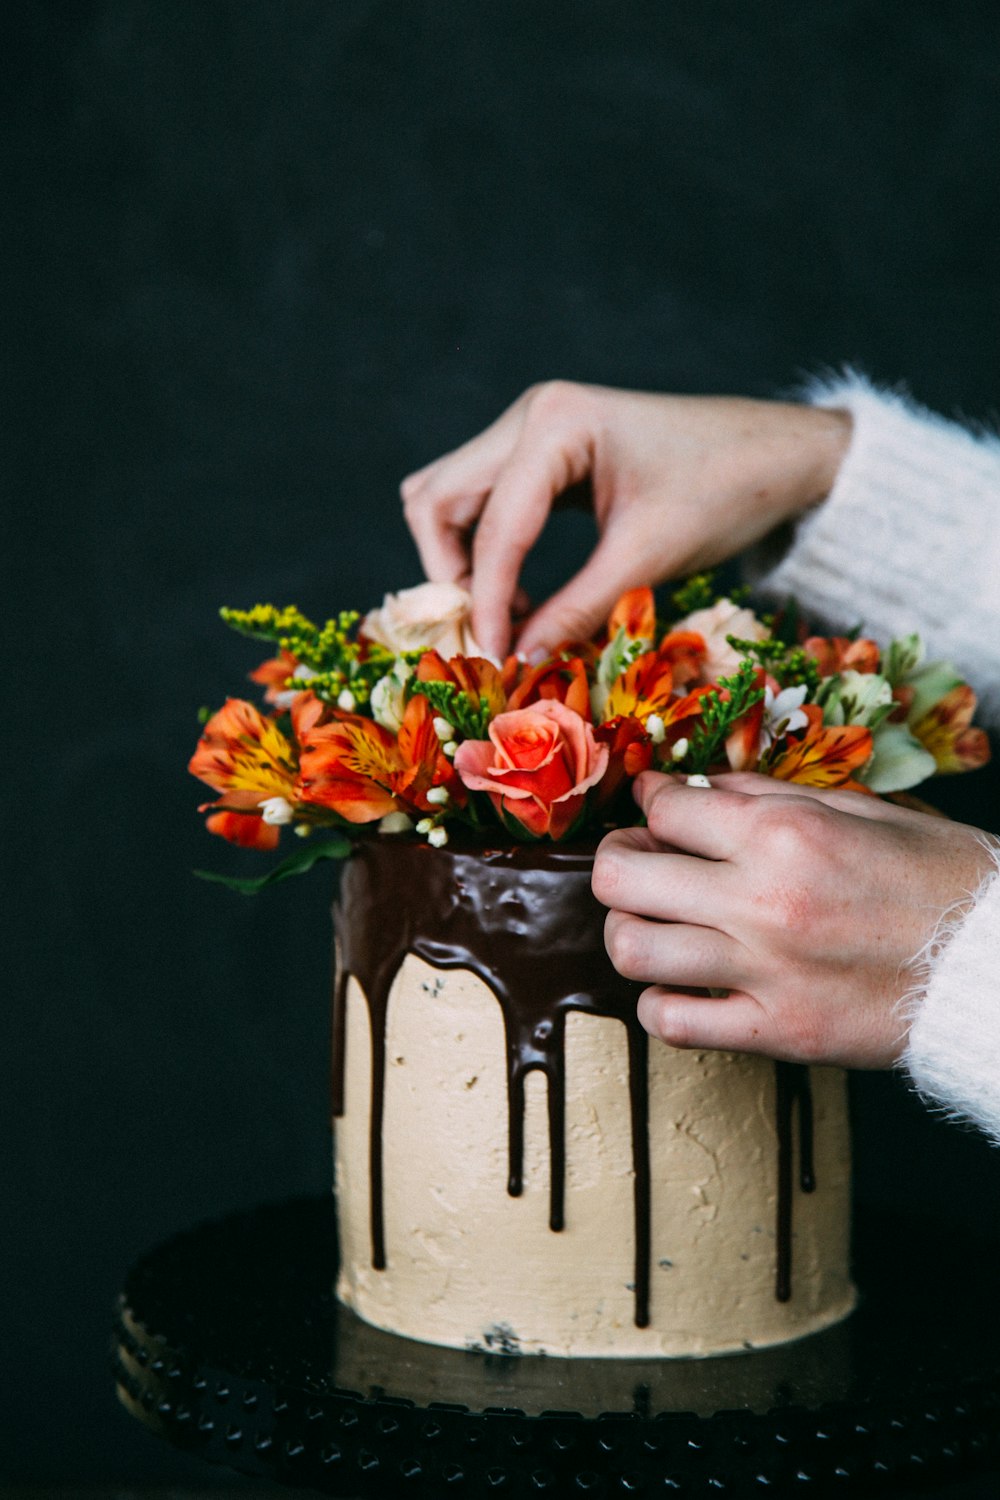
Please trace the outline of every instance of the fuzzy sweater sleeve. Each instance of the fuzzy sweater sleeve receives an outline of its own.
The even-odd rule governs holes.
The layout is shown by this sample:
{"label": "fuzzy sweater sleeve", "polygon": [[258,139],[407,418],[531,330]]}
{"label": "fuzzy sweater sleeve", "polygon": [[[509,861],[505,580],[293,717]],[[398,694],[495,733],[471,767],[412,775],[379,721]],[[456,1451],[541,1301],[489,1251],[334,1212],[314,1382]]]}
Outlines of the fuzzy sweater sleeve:
{"label": "fuzzy sweater sleeve", "polygon": [[811,619],[842,630],[860,624],[877,640],[920,630],[931,659],[946,657],[972,682],[980,698],[980,717],[1000,729],[1000,438],[976,433],[927,411],[897,393],[880,392],[859,376],[813,385],[805,395],[814,404],[850,411],[853,419],[853,436],[831,494],[789,533],[778,534],[747,558],[747,576],[764,598],[780,600],[794,595]]}
{"label": "fuzzy sweater sleeve", "polygon": [[[1000,729],[1000,439],[975,433],[920,408],[898,394],[880,392],[857,376],[811,387],[806,396],[816,404],[849,410],[854,424],[851,442],[831,495],[788,535],[775,537],[749,557],[747,571],[758,592],[775,601],[794,595],[811,618],[841,630],[862,622],[866,633],[883,640],[919,629],[931,658],[948,658],[973,683],[980,700],[980,717]],[[915,960],[916,985],[905,1003],[911,1024],[902,1063],[922,1097],[954,1118],[970,1121],[1000,1145],[1000,852],[991,844],[997,869],[957,911],[946,915],[933,939]]]}

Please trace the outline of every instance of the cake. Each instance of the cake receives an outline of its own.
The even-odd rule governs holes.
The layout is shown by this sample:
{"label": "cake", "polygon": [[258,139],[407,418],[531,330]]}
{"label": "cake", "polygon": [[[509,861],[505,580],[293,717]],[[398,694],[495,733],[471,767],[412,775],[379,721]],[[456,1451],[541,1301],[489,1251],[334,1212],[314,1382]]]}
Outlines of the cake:
{"label": "cake", "polygon": [[639,987],[614,972],[603,945],[604,911],[589,890],[594,846],[547,844],[433,848],[424,842],[384,837],[360,841],[345,865],[334,916],[338,960],[334,1014],[333,1102],[340,1253],[337,1298],[375,1328],[434,1344],[507,1353],[619,1357],[705,1356],[770,1346],[818,1331],[847,1316],[857,1299],[849,1274],[850,1155],[844,1073],[734,1054],[680,1051],[650,1040],[635,1019]]}
{"label": "cake", "polygon": [[[469,631],[471,597],[456,584],[427,583],[391,596],[366,616],[343,610],[320,626],[292,606],[222,611],[234,629],[275,643],[279,652],[254,670],[270,712],[236,698],[208,717],[189,769],[219,795],[203,805],[209,830],[239,845],[274,851],[285,827],[306,841],[257,879],[211,875],[249,893],[330,858],[347,858],[335,920],[339,965],[335,989],[334,1110],[341,1250],[337,1290],[342,1304],[377,1329],[438,1345],[510,1353],[662,1359],[766,1348],[813,1333],[845,1318],[856,1301],[848,1266],[850,1168],[845,1079],[837,1070],[652,1044],[636,1018],[640,986],[617,975],[603,946],[604,913],[590,890],[595,849],[607,830],[636,825],[659,772],[710,790],[718,773],[751,771],[797,787],[903,793],[936,770],[970,769],[989,758],[985,733],[969,725],[975,697],[947,662],[927,662],[916,634],[880,646],[869,638],[808,636],[794,608],[766,621],[715,590],[707,574],[680,585],[661,619],[649,587],[625,592],[594,639],[566,643],[534,666],[514,653],[500,663],[481,657]],[[635,912],[636,889],[623,889],[622,911]]]}

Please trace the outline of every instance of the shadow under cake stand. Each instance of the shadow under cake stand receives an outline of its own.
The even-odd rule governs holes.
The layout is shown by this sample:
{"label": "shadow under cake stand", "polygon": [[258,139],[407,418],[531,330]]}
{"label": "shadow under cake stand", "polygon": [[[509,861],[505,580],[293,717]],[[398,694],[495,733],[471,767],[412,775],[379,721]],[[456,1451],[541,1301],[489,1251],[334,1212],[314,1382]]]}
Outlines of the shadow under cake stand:
{"label": "shadow under cake stand", "polygon": [[498,1495],[707,1497],[785,1494],[891,1494],[923,1482],[943,1483],[988,1464],[1000,1464],[1000,1351],[995,1340],[997,1247],[908,1220],[863,1219],[856,1237],[856,1275],[863,1299],[855,1314],[835,1328],[773,1349],[701,1360],[576,1360],[448,1350],[371,1329],[337,1304],[331,1292],[337,1253],[334,1203],[325,1196],[274,1204],[197,1227],[155,1248],[131,1270],[120,1299],[112,1353],[119,1396],[129,1411],[172,1443],[243,1472],[342,1496],[424,1497]]}

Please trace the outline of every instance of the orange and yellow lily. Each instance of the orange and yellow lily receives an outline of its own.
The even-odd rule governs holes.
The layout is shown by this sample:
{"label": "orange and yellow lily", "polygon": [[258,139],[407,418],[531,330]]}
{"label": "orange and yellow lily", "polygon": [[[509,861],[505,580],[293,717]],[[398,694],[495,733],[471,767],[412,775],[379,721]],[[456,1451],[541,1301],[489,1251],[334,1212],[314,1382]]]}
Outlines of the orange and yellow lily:
{"label": "orange and yellow lily", "polygon": [[979,768],[989,761],[991,752],[986,731],[971,724],[977,700],[973,689],[967,684],[959,684],[948,692],[910,728],[913,734],[933,756],[939,773],[956,773]]}
{"label": "orange and yellow lily", "polygon": [[236,843],[266,849],[276,846],[279,830],[264,823],[259,810],[261,803],[276,796],[295,801],[295,748],[273,720],[261,714],[251,702],[231,698],[206,724],[188,767],[190,772],[222,795],[217,802],[202,804],[199,810],[216,809],[206,822],[210,830]]}
{"label": "orange and yellow lily", "polygon": [[300,802],[328,808],[350,823],[368,823],[394,811],[432,811],[425,795],[434,783],[450,787],[457,779],[449,762],[443,757],[433,723],[434,713],[424,696],[414,695],[407,704],[398,738],[374,721],[355,714],[338,714],[334,719],[309,731],[302,744],[296,794]]}
{"label": "orange and yellow lily", "polygon": [[821,787],[843,787],[863,791],[868,790],[853,779],[853,773],[861,769],[871,757],[873,745],[872,732],[861,725],[823,726],[821,712],[815,705],[805,704],[802,709],[810,719],[809,727],[800,738],[788,740],[783,750],[767,765],[767,774],[779,780]]}

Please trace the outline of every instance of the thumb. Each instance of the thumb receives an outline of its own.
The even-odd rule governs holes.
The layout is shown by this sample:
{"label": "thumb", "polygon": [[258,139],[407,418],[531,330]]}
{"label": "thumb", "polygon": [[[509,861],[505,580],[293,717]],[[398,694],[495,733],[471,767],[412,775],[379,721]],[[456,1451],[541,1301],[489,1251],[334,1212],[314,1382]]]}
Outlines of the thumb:
{"label": "thumb", "polygon": [[539,652],[549,652],[566,640],[581,641],[588,639],[605,624],[613,606],[627,589],[649,582],[635,556],[627,556],[605,538],[597,547],[583,568],[565,585],[540,606],[528,620],[517,642],[518,652],[528,657]]}

